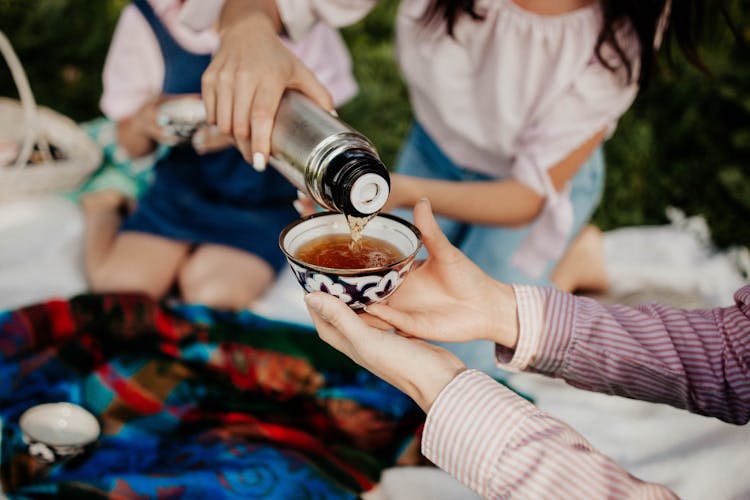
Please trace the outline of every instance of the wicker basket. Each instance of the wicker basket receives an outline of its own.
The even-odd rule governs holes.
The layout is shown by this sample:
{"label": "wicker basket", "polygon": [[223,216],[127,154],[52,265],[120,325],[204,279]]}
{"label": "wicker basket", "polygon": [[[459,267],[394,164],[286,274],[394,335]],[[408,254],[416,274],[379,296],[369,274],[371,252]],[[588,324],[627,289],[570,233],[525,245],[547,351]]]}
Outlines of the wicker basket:
{"label": "wicker basket", "polygon": [[[72,190],[80,186],[102,162],[102,151],[74,121],[50,109],[37,106],[24,71],[16,55],[4,34],[0,30],[0,49],[10,69],[21,100],[0,97],[0,140],[20,144],[20,152],[14,164],[0,168],[0,202],[22,198]],[[47,159],[38,163],[29,163],[35,144]],[[63,160],[53,160],[48,144],[53,144],[62,154]]]}

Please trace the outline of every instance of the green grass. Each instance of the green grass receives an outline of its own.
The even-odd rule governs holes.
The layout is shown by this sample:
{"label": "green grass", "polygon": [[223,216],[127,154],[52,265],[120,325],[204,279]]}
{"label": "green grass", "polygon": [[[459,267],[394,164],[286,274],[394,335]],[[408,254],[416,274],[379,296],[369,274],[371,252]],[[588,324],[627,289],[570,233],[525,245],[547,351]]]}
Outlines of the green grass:
{"label": "green grass", "polygon": [[400,75],[395,58],[393,40],[393,23],[398,3],[391,0],[379,4],[365,19],[356,25],[341,30],[352,54],[355,75],[360,87],[360,93],[342,108],[341,117],[370,138],[376,146],[386,165],[392,165],[412,120],[412,116],[407,92]]}

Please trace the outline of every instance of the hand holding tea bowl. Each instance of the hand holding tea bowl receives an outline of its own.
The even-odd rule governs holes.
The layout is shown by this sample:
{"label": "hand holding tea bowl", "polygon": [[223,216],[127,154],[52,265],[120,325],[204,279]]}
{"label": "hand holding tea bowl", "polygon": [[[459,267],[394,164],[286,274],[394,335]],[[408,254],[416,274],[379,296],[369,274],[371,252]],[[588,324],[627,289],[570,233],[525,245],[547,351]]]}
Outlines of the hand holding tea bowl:
{"label": "hand holding tea bowl", "polygon": [[344,251],[351,241],[350,228],[345,215],[333,212],[323,212],[306,216],[288,225],[280,234],[279,244],[297,280],[306,292],[322,291],[337,297],[354,310],[359,310],[368,305],[385,300],[398,288],[413,266],[415,257],[422,246],[421,234],[417,228],[407,221],[389,214],[378,215],[368,222],[362,233],[362,241],[353,244],[351,252]]}

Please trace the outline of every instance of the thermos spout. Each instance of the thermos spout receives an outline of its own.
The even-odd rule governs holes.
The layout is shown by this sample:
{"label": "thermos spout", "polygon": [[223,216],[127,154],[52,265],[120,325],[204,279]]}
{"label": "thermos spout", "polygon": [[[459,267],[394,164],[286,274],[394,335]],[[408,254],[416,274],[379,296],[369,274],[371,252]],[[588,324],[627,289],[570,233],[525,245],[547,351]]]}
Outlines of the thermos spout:
{"label": "thermos spout", "polygon": [[296,91],[287,91],[282,98],[276,117],[271,139],[271,155],[268,162],[299,189],[307,194],[315,203],[328,209],[359,217],[370,215],[380,211],[388,199],[390,188],[390,179],[387,169],[380,160],[372,143],[363,135],[339,119],[333,116]]}
{"label": "thermos spout", "polygon": [[[271,138],[271,154],[268,162],[299,189],[304,192],[317,204],[328,209],[357,217],[363,217],[380,212],[389,197],[390,179],[387,169],[380,160],[372,143],[363,135],[321,108],[299,92],[287,90],[282,98],[276,116]],[[160,107],[160,124],[187,141],[206,120],[205,107],[199,99],[192,98],[168,101]]]}

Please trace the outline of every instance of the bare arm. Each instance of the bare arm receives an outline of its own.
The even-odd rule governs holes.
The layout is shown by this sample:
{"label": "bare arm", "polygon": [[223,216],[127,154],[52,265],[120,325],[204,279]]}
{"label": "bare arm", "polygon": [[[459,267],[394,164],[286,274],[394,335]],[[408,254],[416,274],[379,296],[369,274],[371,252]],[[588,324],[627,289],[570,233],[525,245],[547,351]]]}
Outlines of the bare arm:
{"label": "bare arm", "polygon": [[117,122],[118,143],[123,147],[131,158],[138,158],[154,151],[158,143],[170,145],[176,143],[176,138],[166,133],[157,123],[158,106],[162,99],[156,99],[145,104],[134,114]]}
{"label": "bare arm", "polygon": [[[435,213],[461,221],[479,224],[515,226],[522,226],[534,220],[543,208],[545,198],[515,179],[496,181],[459,182],[424,179],[394,174],[392,198],[388,208],[411,207],[421,198],[430,198]],[[549,170],[553,185],[559,191],[570,181],[604,138],[604,129],[595,134]]]}
{"label": "bare arm", "polygon": [[274,0],[225,0],[223,9],[219,18],[219,29],[220,33],[229,28],[236,23],[240,23],[254,17],[270,22],[277,32],[281,31],[282,25],[279,13]]}
{"label": "bare arm", "polygon": [[220,47],[202,78],[202,95],[206,108],[208,123],[217,125],[222,133],[234,136],[235,142],[245,158],[258,170],[263,170],[270,153],[270,136],[276,112],[285,88],[299,89],[325,109],[333,109],[333,99],[327,90],[307,67],[281,42],[278,36],[282,23],[274,0],[227,0],[220,17]]}

